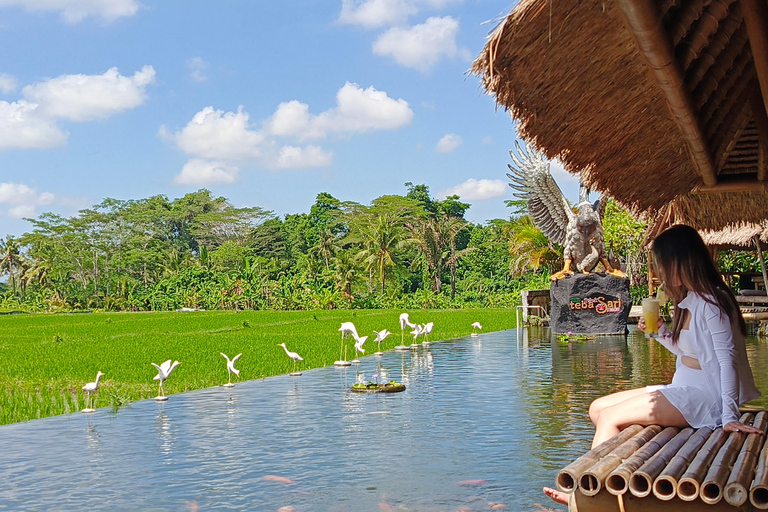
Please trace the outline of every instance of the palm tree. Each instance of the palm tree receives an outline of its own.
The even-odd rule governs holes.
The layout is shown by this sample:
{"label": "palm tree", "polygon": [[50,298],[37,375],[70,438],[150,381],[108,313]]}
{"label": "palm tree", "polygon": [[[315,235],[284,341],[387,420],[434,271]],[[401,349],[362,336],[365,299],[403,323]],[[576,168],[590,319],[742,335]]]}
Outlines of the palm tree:
{"label": "palm tree", "polygon": [[340,289],[343,296],[352,297],[352,287],[362,280],[358,272],[358,262],[352,252],[348,251],[343,251],[338,253],[332,260],[333,263],[334,277],[336,284]]}
{"label": "palm tree", "polygon": [[16,273],[17,269],[21,272],[24,259],[20,252],[20,247],[13,236],[8,235],[5,241],[0,240],[0,275],[9,274],[9,282],[14,295],[16,294]]}
{"label": "palm tree", "polygon": [[510,274],[514,276],[524,273],[528,270],[538,271],[540,267],[554,269],[562,262],[562,251],[551,245],[548,239],[533,223],[532,219],[525,215],[511,221],[508,227],[509,251],[513,258],[510,264]]}
{"label": "palm tree", "polygon": [[412,237],[408,241],[418,247],[422,254],[431,282],[431,289],[439,294],[442,289],[442,271],[447,265],[451,271],[452,299],[455,295],[455,270],[458,259],[475,249],[471,248],[456,251],[456,236],[467,225],[466,221],[458,217],[445,215],[437,215],[424,218],[419,218],[404,224]]}
{"label": "palm tree", "polygon": [[399,218],[396,214],[389,212],[383,212],[374,216],[370,216],[358,226],[359,231],[357,234],[363,247],[358,253],[357,257],[366,264],[366,268],[372,275],[380,280],[382,294],[385,290],[386,274],[389,269],[396,266],[393,252],[403,239],[403,232]]}

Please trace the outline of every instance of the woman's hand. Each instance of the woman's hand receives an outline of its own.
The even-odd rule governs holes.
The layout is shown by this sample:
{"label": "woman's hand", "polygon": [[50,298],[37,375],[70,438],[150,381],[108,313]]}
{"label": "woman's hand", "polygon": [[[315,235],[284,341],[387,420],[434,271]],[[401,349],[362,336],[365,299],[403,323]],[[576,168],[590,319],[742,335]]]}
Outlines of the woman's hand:
{"label": "woman's hand", "polygon": [[764,432],[760,429],[740,422],[734,421],[735,422],[730,422],[723,426],[723,430],[726,432],[742,432],[748,434],[757,434],[764,435]]}
{"label": "woman's hand", "polygon": [[[638,329],[643,332],[645,332],[647,326],[646,325],[644,317],[641,316],[638,320]],[[656,330],[657,334],[662,325],[664,325],[664,322],[662,318],[659,318],[657,322],[657,326]]]}

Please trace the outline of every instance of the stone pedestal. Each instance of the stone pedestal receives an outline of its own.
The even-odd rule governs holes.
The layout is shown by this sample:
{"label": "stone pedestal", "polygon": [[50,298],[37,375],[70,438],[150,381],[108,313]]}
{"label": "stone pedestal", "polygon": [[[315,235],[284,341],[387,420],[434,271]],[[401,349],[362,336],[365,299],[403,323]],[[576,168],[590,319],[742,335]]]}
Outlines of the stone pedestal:
{"label": "stone pedestal", "polygon": [[571,332],[575,334],[626,334],[627,321],[632,304],[629,288],[629,279],[619,278],[606,274],[591,273],[587,275],[579,274],[553,282],[550,288],[551,303],[550,324],[553,333],[560,334]]}

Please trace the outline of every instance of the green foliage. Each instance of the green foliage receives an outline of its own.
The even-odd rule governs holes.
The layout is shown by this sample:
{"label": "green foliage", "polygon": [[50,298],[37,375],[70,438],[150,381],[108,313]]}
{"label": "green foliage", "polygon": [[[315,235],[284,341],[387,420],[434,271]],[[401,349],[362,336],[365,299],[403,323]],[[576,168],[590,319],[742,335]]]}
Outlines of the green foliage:
{"label": "green foliage", "polygon": [[[339,356],[339,324],[352,319],[363,336],[385,328],[395,333],[380,344],[383,350],[389,350],[400,343],[399,315],[404,309],[364,311],[289,311],[122,313],[0,315],[2,369],[0,373],[0,424],[15,422],[78,411],[84,407],[83,385],[94,380],[97,370],[105,374],[94,397],[95,407],[119,407],[132,401],[153,397],[157,391],[156,372],[150,364],[172,358],[182,363],[164,384],[167,394],[223,384],[228,377],[221,352],[231,355],[243,352],[238,364],[242,381],[290,372],[294,364],[277,344],[283,342],[303,357],[302,370],[331,365]],[[481,321],[485,332],[513,328],[515,315],[504,309],[427,310],[409,308],[411,319],[417,323],[435,322],[430,341],[446,340],[471,334],[471,322]],[[347,340],[348,350],[352,350],[353,340]],[[67,341],[55,342],[56,336]],[[369,351],[374,345],[370,343],[365,348]]]}

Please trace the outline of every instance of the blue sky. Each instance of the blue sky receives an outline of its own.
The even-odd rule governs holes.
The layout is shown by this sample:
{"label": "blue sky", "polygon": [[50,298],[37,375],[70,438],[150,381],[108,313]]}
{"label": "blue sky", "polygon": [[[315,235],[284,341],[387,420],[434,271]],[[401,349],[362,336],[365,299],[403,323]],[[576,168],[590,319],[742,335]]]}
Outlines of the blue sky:
{"label": "blue sky", "polygon": [[[511,119],[482,92],[478,79],[466,73],[497,21],[513,7],[507,0],[291,0],[283,2],[246,0],[0,0],[0,145],[0,235],[19,234],[32,228],[24,219],[48,211],[70,216],[107,198],[136,199],[163,193],[172,199],[203,187],[228,198],[235,206],[259,206],[278,214],[307,212],[319,192],[365,204],[382,194],[404,194],[404,182],[425,183],[436,198],[455,193],[472,205],[466,217],[476,223],[509,216],[504,200],[513,198],[504,173],[516,135]],[[576,180],[556,166],[552,172],[569,199],[577,199]]]}

